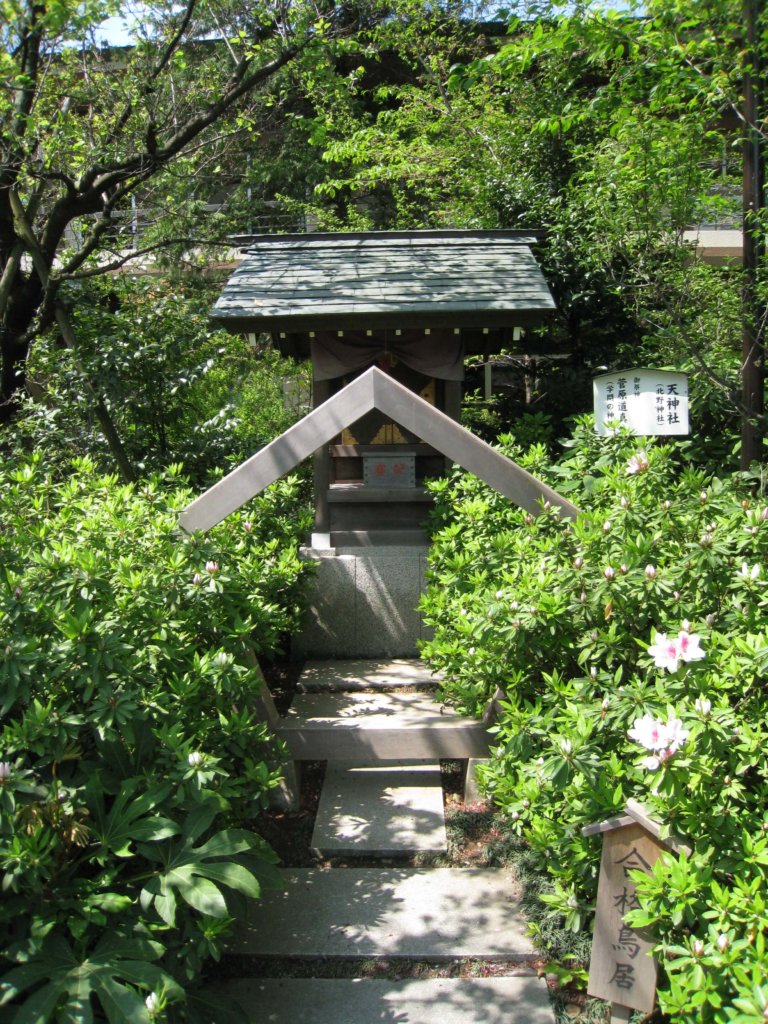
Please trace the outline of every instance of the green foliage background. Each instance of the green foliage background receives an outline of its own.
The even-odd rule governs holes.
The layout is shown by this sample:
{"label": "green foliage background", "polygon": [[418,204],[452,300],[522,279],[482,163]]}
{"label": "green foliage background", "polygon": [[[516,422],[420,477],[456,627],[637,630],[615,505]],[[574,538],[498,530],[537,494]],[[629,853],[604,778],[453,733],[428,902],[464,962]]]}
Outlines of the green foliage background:
{"label": "green foliage background", "polygon": [[252,827],[279,775],[281,758],[263,723],[258,701],[262,682],[255,655],[273,655],[296,625],[305,570],[295,544],[307,526],[299,480],[287,479],[205,536],[181,533],[178,515],[193,496],[175,468],[128,486],[98,472],[89,457],[73,462],[65,476],[38,456],[8,458],[0,471],[0,865],[4,882],[0,912],[0,961],[18,964],[0,979],[0,1004],[15,1022],[47,1019],[89,1021],[100,1011],[113,1024],[154,1019],[144,1000],[152,991],[169,1019],[211,1020],[211,1011],[194,987],[206,959],[220,955],[221,943],[243,899],[280,883],[272,852]]}
{"label": "green foliage background", "polygon": [[[768,870],[767,749],[768,595],[765,582],[768,547],[768,508],[753,478],[714,477],[688,461],[688,444],[661,445],[648,438],[648,470],[628,474],[628,459],[639,450],[637,438],[598,438],[585,418],[555,464],[542,444],[523,449],[509,436],[504,450],[576,503],[583,512],[575,522],[561,521],[553,507],[536,518],[517,510],[477,480],[461,474],[433,485],[438,504],[429,586],[422,608],[436,632],[423,654],[445,674],[445,699],[469,713],[479,713],[498,689],[502,691],[493,756],[483,775],[488,792],[551,875],[551,890],[543,896],[553,920],[577,932],[590,929],[599,861],[599,839],[582,837],[581,826],[621,813],[628,797],[639,798],[663,827],[681,835],[694,849],[690,857],[663,857],[650,879],[640,880],[641,906],[633,920],[652,926],[665,974],[659,990],[660,1004],[675,1022],[762,1021],[768,996],[765,947],[767,921],[763,894]],[[658,720],[681,719],[689,735],[682,749],[653,772],[643,765],[646,752],[627,736],[634,721],[648,713]],[[657,632],[675,636],[682,629],[700,636],[707,657],[671,672],[656,668],[647,651]]]}

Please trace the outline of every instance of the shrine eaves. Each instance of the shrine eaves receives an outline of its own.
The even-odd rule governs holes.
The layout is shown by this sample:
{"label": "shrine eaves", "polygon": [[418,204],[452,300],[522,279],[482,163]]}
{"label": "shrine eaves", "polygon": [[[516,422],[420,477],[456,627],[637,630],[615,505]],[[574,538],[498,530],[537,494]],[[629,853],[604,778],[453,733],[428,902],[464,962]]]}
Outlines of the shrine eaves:
{"label": "shrine eaves", "polygon": [[531,249],[536,235],[513,231],[445,231],[339,233],[259,236],[249,240],[244,255],[212,311],[212,317],[229,330],[237,332],[265,332],[273,334],[281,352],[301,358],[309,357],[311,334],[362,332],[357,340],[362,345],[376,333],[417,329],[461,331],[465,353],[486,351],[489,333],[509,332],[510,343],[513,329],[537,324],[555,309],[554,302]]}

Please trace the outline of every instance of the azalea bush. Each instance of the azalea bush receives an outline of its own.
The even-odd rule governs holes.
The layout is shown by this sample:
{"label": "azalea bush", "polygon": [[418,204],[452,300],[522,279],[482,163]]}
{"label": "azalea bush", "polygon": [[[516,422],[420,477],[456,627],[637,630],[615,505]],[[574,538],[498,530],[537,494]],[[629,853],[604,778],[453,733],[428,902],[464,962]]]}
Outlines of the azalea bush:
{"label": "azalea bush", "polygon": [[621,437],[597,438],[588,419],[580,421],[562,459],[554,464],[540,445],[522,449],[510,435],[504,439],[505,451],[580,507],[582,514],[572,523],[545,506],[538,518],[519,510],[474,478],[461,473],[433,485],[437,503],[430,581],[423,608],[436,633],[423,652],[445,674],[444,697],[465,712],[477,713],[501,690],[493,756],[483,775],[483,784],[514,830],[539,854],[552,879],[544,899],[549,915],[576,932],[591,929],[601,842],[582,836],[582,826],[621,812],[629,796],[641,800],[664,828],[683,837],[692,854],[664,857],[640,884],[641,907],[634,919],[653,928],[664,973],[658,998],[674,1021],[765,1021],[767,1004],[765,883],[768,872],[768,589],[765,584],[768,549],[768,504],[755,477],[714,478],[686,462],[686,446]]}
{"label": "azalea bush", "polygon": [[[206,535],[186,535],[178,526],[179,513],[193,496],[175,469],[132,486],[100,474],[88,458],[74,462],[64,482],[35,457],[6,461],[0,475],[0,1017],[13,1022],[213,1020],[213,1012],[196,989],[206,962],[217,955],[242,900],[280,882],[272,852],[254,830],[254,822],[280,775],[280,758],[259,714],[260,677],[257,655],[271,656],[296,624],[304,583],[296,542],[306,523],[297,480],[282,482]],[[225,1008],[216,1006],[216,1021],[227,1021]]]}

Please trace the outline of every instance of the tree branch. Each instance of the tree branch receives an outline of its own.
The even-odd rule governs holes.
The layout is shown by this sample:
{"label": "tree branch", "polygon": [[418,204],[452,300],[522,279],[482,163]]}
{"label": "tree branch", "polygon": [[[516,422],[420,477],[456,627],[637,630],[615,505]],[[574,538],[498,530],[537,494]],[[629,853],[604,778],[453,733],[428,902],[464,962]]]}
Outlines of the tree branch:
{"label": "tree branch", "polygon": [[12,189],[9,196],[17,231],[31,257],[35,271],[43,287],[50,296],[49,300],[53,305],[55,319],[66,347],[71,350],[78,369],[82,377],[83,384],[93,403],[93,410],[100,425],[106,441],[124,479],[128,482],[136,480],[136,473],[126,453],[119,435],[102,396],[98,394],[91,383],[79,357],[75,333],[68,313],[64,306],[56,297],[56,281],[52,282],[50,272],[44,255],[41,251],[28,220],[23,204],[15,191]]}

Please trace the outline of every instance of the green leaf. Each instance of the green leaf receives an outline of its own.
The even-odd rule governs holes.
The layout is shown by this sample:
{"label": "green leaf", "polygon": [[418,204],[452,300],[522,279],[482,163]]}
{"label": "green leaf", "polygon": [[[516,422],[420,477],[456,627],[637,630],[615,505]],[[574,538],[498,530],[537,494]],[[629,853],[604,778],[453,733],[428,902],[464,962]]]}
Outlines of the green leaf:
{"label": "green leaf", "polygon": [[[179,895],[191,906],[202,914],[217,918],[223,918],[228,916],[228,910],[224,899],[219,889],[205,877],[195,874],[188,880],[178,884]],[[174,873],[172,880],[178,879],[178,873]]]}

